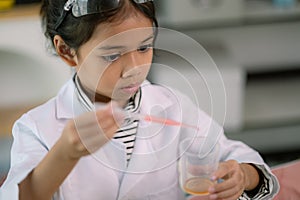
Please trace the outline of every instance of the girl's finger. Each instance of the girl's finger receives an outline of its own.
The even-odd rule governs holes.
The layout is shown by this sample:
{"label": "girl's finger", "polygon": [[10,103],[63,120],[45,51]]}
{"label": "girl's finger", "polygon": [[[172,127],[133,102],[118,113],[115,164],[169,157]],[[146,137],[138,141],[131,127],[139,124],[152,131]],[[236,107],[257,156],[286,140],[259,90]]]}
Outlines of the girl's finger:
{"label": "girl's finger", "polygon": [[226,180],[221,183],[214,184],[214,186],[212,187],[210,187],[209,191],[212,193],[219,193],[223,191],[229,190],[231,188],[235,187],[235,186],[234,182],[229,179],[230,180]]}
{"label": "girl's finger", "polygon": [[115,125],[116,126],[110,126],[105,133],[99,134],[92,138],[89,138],[88,141],[91,145],[97,146],[98,145],[100,147],[105,143],[111,139],[117,130],[119,128]]}
{"label": "girl's finger", "polygon": [[95,128],[87,129],[86,129],[80,133],[84,136],[80,138],[82,147],[80,147],[81,151],[86,151],[90,153],[92,153],[99,149],[101,147],[112,138],[118,127],[117,126],[113,124],[112,126],[108,127],[107,132],[104,132],[100,131],[99,133],[93,134],[95,133],[90,134],[91,132],[95,132]]}
{"label": "girl's finger", "polygon": [[224,179],[228,179],[226,178],[230,175],[228,174],[231,173],[231,169],[229,165],[225,162],[224,163],[220,163],[218,168],[216,172],[214,174],[212,178],[213,181],[215,181],[221,178]]}
{"label": "girl's finger", "polygon": [[84,140],[84,139],[92,137],[96,137],[99,135],[105,135],[110,136],[113,134],[107,134],[107,132],[108,132],[112,129],[116,131],[118,128],[118,127],[112,119],[107,119],[109,120],[106,120],[100,124],[98,123],[91,124],[90,126],[80,127],[77,128],[77,132],[80,137],[80,138]]}
{"label": "girl's finger", "polygon": [[241,194],[243,190],[239,185],[234,185],[236,186],[225,188],[227,189],[217,190],[216,191],[214,194],[215,194],[219,197],[217,198],[227,198],[238,194],[239,195]]}

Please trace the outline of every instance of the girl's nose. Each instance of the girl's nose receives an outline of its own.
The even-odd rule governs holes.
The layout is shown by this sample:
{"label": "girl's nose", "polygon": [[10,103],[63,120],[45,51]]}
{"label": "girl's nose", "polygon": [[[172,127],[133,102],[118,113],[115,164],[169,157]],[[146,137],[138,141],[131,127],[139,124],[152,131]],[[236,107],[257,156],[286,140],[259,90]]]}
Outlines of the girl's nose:
{"label": "girl's nose", "polygon": [[141,61],[140,63],[139,54],[137,51],[128,52],[128,53],[122,56],[124,56],[124,67],[122,73],[122,78],[127,78],[136,76],[140,74],[141,72],[140,65],[141,67],[142,63]]}

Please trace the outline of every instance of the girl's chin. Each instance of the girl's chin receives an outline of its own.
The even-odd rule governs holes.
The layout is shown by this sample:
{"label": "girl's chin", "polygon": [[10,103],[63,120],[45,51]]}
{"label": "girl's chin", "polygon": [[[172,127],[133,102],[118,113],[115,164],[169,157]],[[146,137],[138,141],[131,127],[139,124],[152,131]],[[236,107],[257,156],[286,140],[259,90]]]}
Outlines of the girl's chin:
{"label": "girl's chin", "polygon": [[111,101],[112,100],[118,102],[120,102],[120,104],[126,104],[131,97],[138,91],[139,87],[129,87],[127,88],[122,88],[115,91],[113,92],[116,93],[111,95],[96,94],[95,98],[94,98],[96,102],[105,103],[107,103]]}

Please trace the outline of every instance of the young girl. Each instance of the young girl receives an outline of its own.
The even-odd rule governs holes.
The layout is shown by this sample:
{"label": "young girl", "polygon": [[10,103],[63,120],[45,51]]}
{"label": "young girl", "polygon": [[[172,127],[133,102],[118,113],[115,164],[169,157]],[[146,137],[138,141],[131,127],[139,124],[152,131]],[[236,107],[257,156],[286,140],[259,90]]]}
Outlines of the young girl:
{"label": "young girl", "polygon": [[[153,2],[148,0],[58,0],[43,0],[41,11],[46,36],[51,40],[54,48],[62,60],[75,69],[76,73],[61,89],[55,98],[23,115],[15,124],[13,129],[14,143],[12,148],[11,167],[2,191],[4,199],[37,200],[49,199],[62,200],[80,200],[150,199],[185,199],[184,193],[179,185],[178,162],[179,155],[178,150],[179,143],[187,136],[208,136],[221,134],[218,141],[221,151],[221,161],[218,169],[211,178],[216,183],[209,188],[209,199],[231,200],[240,198],[245,199],[271,199],[278,191],[278,182],[256,151],[239,142],[228,140],[223,133],[222,129],[203,112],[196,107],[183,95],[160,86],[153,85],[145,80],[151,65],[157,24]],[[183,122],[189,124],[199,124],[199,131],[189,128],[162,125],[157,123],[148,123],[142,120],[128,118],[119,112],[113,113],[121,108],[130,114],[150,114]]]}

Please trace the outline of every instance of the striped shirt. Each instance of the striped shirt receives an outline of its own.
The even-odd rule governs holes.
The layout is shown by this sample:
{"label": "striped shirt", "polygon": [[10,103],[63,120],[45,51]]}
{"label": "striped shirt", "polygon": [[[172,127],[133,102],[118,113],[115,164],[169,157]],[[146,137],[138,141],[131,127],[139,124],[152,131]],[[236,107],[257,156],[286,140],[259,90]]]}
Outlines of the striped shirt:
{"label": "striped shirt", "polygon": [[[124,122],[122,126],[119,130],[117,130],[113,138],[114,140],[118,140],[124,143],[124,144],[126,148],[126,157],[128,163],[130,159],[132,154],[135,142],[138,124],[139,124],[139,121],[135,119],[133,120],[128,118],[124,120]],[[94,109],[94,105],[90,99],[85,93],[81,85],[78,77],[76,73],[73,79],[75,84],[77,96],[81,104],[85,107],[87,111],[91,111]],[[141,93],[141,89],[139,89],[135,94],[135,95],[130,98],[127,104],[124,109],[126,112],[133,113],[138,113],[140,109]]]}
{"label": "striped shirt", "polygon": [[[127,161],[129,161],[131,157],[133,150],[136,137],[137,129],[139,122],[139,121],[135,119],[133,120],[129,119],[125,119],[124,123],[121,128],[117,131],[114,137],[114,139],[122,141],[125,145],[126,147]],[[141,95],[141,91],[139,90],[134,96],[130,98],[128,103],[125,107],[125,111],[130,113],[134,113],[139,112]]]}

